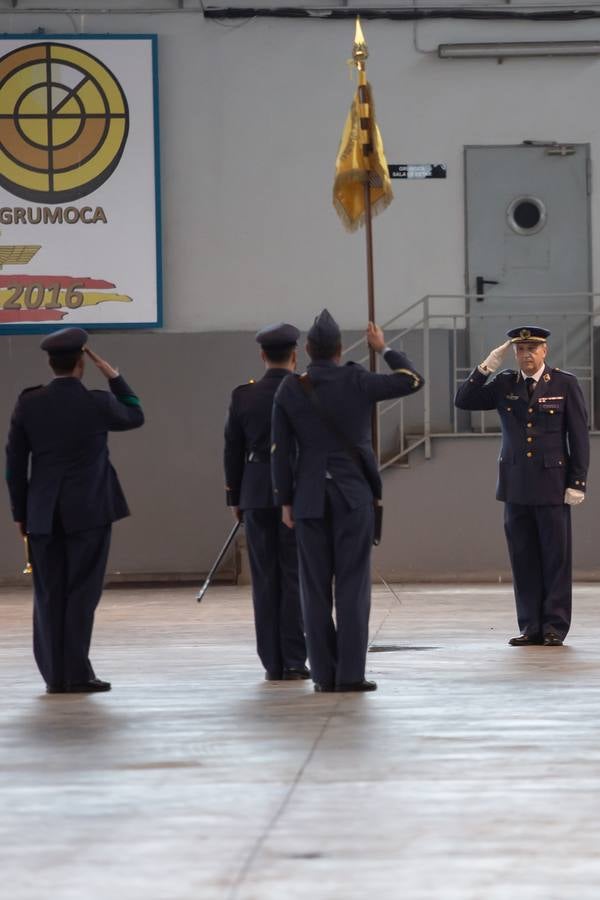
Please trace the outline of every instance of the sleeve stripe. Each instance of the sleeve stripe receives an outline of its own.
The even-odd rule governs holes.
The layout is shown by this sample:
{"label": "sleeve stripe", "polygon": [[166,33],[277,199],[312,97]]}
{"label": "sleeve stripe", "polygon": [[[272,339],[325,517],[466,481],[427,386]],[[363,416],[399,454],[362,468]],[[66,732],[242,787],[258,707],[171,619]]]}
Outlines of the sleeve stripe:
{"label": "sleeve stripe", "polygon": [[403,374],[413,378],[413,389],[419,386],[421,381],[420,377],[410,370],[402,368],[393,370],[393,374]]}

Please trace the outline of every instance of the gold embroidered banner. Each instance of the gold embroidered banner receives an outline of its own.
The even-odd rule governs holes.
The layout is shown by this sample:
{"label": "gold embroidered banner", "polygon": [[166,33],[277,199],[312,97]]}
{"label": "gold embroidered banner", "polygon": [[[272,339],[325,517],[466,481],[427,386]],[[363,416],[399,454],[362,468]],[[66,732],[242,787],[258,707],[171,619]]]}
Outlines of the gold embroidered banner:
{"label": "gold embroidered banner", "polygon": [[358,68],[358,86],[344,128],[336,160],[333,193],[334,206],[347,230],[354,231],[365,222],[365,183],[369,183],[372,215],[377,215],[391,203],[393,195],[382,139],[376,120],[372,89],[366,78],[365,63],[368,52],[360,22],[357,18],[352,64]]}

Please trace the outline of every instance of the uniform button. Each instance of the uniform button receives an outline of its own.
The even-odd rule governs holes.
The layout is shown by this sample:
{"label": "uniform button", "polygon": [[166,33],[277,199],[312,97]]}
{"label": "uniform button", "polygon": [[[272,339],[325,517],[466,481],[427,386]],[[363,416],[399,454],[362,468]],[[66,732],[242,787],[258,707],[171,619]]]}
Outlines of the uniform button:
{"label": "uniform button", "polygon": [[526,455],[529,458],[531,458],[533,455],[532,451],[528,451]]}
{"label": "uniform button", "polygon": [[529,428],[533,427],[532,423],[530,422],[527,423],[527,428]]}
{"label": "uniform button", "polygon": [[562,466],[563,463],[562,460],[559,460],[558,464],[560,465],[558,466]]}
{"label": "uniform button", "polygon": [[581,483],[577,480],[575,480],[575,484],[578,485]]}
{"label": "uniform button", "polygon": [[531,413],[529,414],[533,413],[533,408],[529,408],[528,411],[528,413]]}
{"label": "uniform button", "polygon": [[555,411],[556,410],[550,409],[552,410],[549,410],[550,415],[554,415]]}
{"label": "uniform button", "polygon": [[527,442],[531,443],[533,441],[533,437],[529,436],[527,438]]}
{"label": "uniform button", "polygon": [[512,407],[507,407],[507,411],[510,412],[512,411]]}

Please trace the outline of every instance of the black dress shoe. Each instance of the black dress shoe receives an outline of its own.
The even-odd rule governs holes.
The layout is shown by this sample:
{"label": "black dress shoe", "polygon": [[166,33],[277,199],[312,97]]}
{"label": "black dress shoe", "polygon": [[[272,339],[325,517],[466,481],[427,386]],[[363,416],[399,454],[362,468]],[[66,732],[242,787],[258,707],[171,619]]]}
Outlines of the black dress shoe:
{"label": "black dress shoe", "polygon": [[344,684],[339,684],[335,687],[336,692],[358,692],[373,691],[377,690],[377,683],[375,682],[364,679],[360,682]]}
{"label": "black dress shoe", "polygon": [[298,680],[309,679],[311,676],[310,670],[305,666],[300,667],[283,668],[282,679],[285,680]]}
{"label": "black dress shoe", "polygon": [[544,636],[543,645],[546,646],[563,646],[563,639],[554,633],[549,633]]}
{"label": "black dress shoe", "polygon": [[508,643],[512,646],[531,646],[540,645],[542,642],[540,638],[534,637],[528,635],[522,634],[517,637],[511,638]]}
{"label": "black dress shoe", "polygon": [[85,683],[69,685],[65,686],[64,691],[66,693],[84,693],[103,692],[111,690],[111,685],[109,682],[103,681],[97,678],[94,678]]}
{"label": "black dress shoe", "polygon": [[61,685],[46,685],[46,693],[50,694],[63,693],[65,692],[65,688]]}
{"label": "black dress shoe", "polygon": [[314,692],[335,692],[336,688],[332,685],[326,685],[315,682],[314,687]]}
{"label": "black dress shoe", "polygon": [[267,670],[264,677],[266,681],[278,681],[283,680],[283,673],[280,671],[271,671]]}

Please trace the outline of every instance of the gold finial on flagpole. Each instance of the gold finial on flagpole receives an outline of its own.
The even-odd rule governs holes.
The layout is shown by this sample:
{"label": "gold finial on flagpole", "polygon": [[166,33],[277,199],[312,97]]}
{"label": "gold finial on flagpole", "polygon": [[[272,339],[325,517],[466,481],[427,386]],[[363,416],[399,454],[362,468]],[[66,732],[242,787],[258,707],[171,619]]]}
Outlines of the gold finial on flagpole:
{"label": "gold finial on flagpole", "polygon": [[352,55],[354,64],[360,71],[364,71],[366,66],[366,61],[369,55],[368,48],[362,29],[360,21],[360,17],[357,16],[354,42],[353,46]]}

